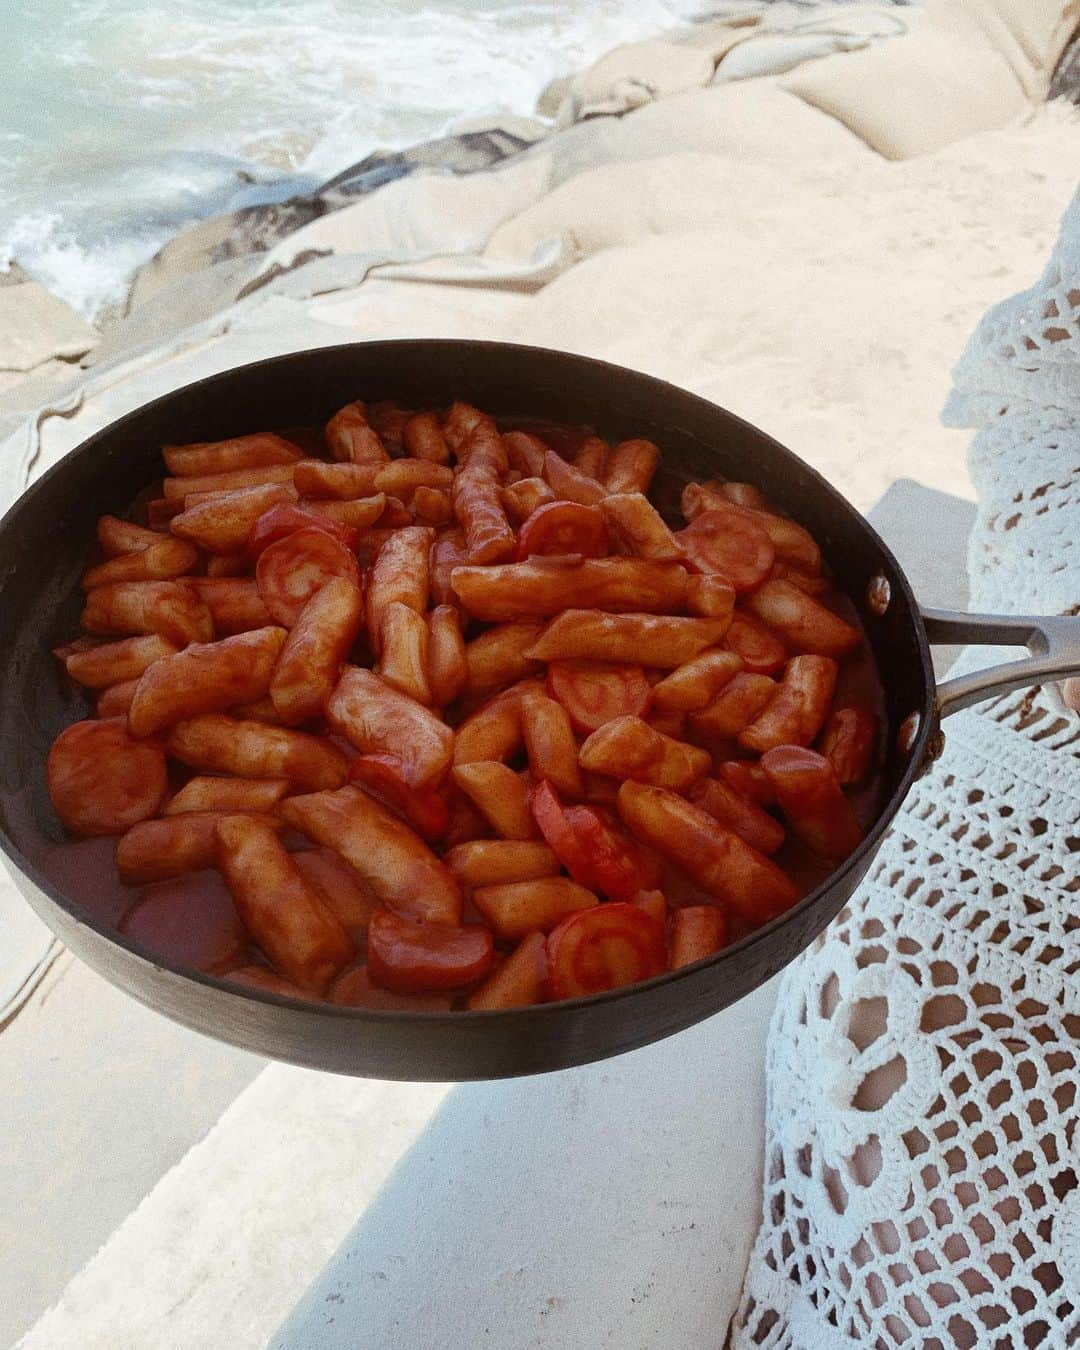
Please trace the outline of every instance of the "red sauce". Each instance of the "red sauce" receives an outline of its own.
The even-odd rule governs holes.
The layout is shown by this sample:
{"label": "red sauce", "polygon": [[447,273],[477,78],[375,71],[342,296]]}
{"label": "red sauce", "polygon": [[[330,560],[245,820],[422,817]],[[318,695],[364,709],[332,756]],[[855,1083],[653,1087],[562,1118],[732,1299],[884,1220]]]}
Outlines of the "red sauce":
{"label": "red sauce", "polygon": [[401,995],[377,986],[371,981],[366,966],[358,965],[347,969],[336,979],[329,992],[330,1001],[340,1006],[373,1008],[400,1011],[424,1011],[443,1012],[450,1011],[454,1004],[451,998],[444,995]]}
{"label": "red sauce", "polygon": [[520,431],[538,437],[565,458],[574,455],[589,438],[597,434],[591,427],[569,425],[526,416],[507,416],[498,418],[498,425],[501,432]]}
{"label": "red sauce", "polygon": [[122,884],[117,875],[114,858],[116,841],[112,838],[92,838],[78,840],[53,847],[37,860],[42,872],[64,894],[75,898],[78,905],[95,919],[111,926],[118,926],[125,913],[138,900],[138,890]]}
{"label": "red sauce", "polygon": [[250,959],[246,933],[236,913],[231,896],[217,872],[202,872],[154,884],[144,889],[140,899],[128,910],[119,924],[120,931],[150,950],[178,963],[209,973],[228,971]]}
{"label": "red sauce", "polygon": [[[175,963],[218,974],[254,968],[257,977],[266,960],[246,935],[220,874],[208,870],[140,889],[124,886],[117,878],[114,860],[115,840],[98,838],[70,842],[48,849],[37,861],[46,875],[66,895],[77,896],[79,905],[97,920],[118,929],[150,951]],[[401,996],[373,985],[362,962],[342,972],[326,994],[326,1001],[345,1006],[439,1011],[463,1006],[468,990],[452,996]],[[841,665],[834,701],[836,706],[856,706],[874,713],[882,727],[886,726],[884,693],[872,653],[866,643]],[[803,896],[827,879],[834,868],[790,835],[773,860],[789,874]],[[572,456],[594,432],[591,428],[560,424],[537,418],[512,416],[499,419],[500,430],[522,430],[538,436],[566,457]],[[663,861],[660,887],[672,909],[712,901],[677,865]],[[875,770],[867,783],[849,793],[860,822],[866,829],[877,815],[883,796],[883,736]],[[828,590],[819,600],[854,625],[863,629],[854,603],[838,590]],[[320,430],[291,428],[281,433],[311,454],[325,455],[325,444]],[[74,716],[94,715],[81,690],[73,686],[58,663],[57,674],[76,706]],[[145,503],[160,493],[160,479],[135,499],[134,518],[145,519]],[[175,792],[194,772],[170,761],[170,786]],[[240,978],[237,986],[264,987],[284,983],[268,973],[264,980]],[[283,839],[292,850],[310,847],[303,836],[290,832]],[[750,930],[732,914],[732,941],[744,936]],[[478,910],[466,899],[464,923],[482,921]],[[351,753],[351,747],[335,736],[342,748]],[[297,990],[294,996],[320,1000]],[[728,757],[740,755],[734,744]],[[521,768],[525,762],[521,756],[514,763]]]}

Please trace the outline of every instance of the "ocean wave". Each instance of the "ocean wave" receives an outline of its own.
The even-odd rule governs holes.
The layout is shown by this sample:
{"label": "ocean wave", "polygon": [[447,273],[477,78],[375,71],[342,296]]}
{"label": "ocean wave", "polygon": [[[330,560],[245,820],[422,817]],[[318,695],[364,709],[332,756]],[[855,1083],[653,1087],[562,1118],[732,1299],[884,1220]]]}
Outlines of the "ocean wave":
{"label": "ocean wave", "polygon": [[[61,207],[25,211],[8,220],[0,237],[0,267],[6,268],[13,261],[87,317],[124,300],[131,276],[180,229],[219,212],[274,197],[274,178],[258,165],[232,156],[173,152],[154,158],[146,157],[115,166],[109,174],[96,177],[92,191],[84,194],[72,184]],[[282,196],[298,189],[288,186],[276,189]]]}
{"label": "ocean wave", "polygon": [[129,280],[137,268],[149,260],[175,232],[175,228],[148,229],[140,232],[130,232],[119,238],[88,243],[84,237],[77,237],[57,213],[43,213],[18,217],[7,230],[6,237],[0,244],[0,270],[5,270],[15,261],[50,290],[91,319],[104,308],[121,303],[126,295]]}

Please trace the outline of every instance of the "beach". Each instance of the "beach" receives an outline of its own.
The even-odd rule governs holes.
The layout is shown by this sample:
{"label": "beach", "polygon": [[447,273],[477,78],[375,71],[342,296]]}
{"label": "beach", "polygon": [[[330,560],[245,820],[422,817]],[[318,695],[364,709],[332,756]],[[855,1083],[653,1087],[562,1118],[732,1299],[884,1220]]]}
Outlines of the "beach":
{"label": "beach", "polygon": [[[190,216],[163,213],[159,234],[78,286],[25,260],[0,289],[0,490],[8,500],[86,437],[155,397],[216,372],[288,351],[355,341],[423,337],[505,340],[578,352],[646,372],[698,393],[762,427],[827,477],[864,514],[904,479],[970,504],[976,494],[967,466],[970,431],[941,424],[954,366],[987,309],[1039,278],[1076,185],[1080,116],[1068,98],[1046,98],[1071,36],[1065,4],[1043,33],[1009,47],[995,30],[927,26],[920,7],[854,4],[822,7],[742,3],[689,25],[689,9],[643,8],[625,32],[618,6],[570,7],[584,25],[541,62],[535,26],[521,56],[500,60],[470,48],[473,74],[413,121],[312,124],[292,141],[258,109],[249,128],[208,170],[207,190]],[[360,1109],[336,1079],[325,1089],[334,1147],[322,1151],[317,1098],[297,1103],[290,1073],[279,1067],[214,1130],[177,1096],[171,1151],[158,1168],[148,1145],[138,1195],[116,1192],[108,1221],[73,1236],[58,1254],[22,1234],[13,1267],[45,1272],[6,1329],[26,1336],[27,1350],[77,1345],[149,1344],[166,1318],[174,1345],[265,1344],[354,1222],[384,1174],[441,1102],[442,1087],[386,1099],[387,1133],[371,1171]],[[43,1028],[50,1016],[82,1024],[79,1002],[106,1007],[88,972],[73,982],[69,960],[25,1007]],[[190,1225],[191,1178],[205,1193],[229,1196]],[[150,1288],[120,1277],[139,1252],[160,1276]],[[43,1136],[36,1165],[47,1179],[65,1143]],[[247,1085],[222,1068],[215,1114]],[[324,57],[310,47],[310,82],[319,86]],[[315,1185],[304,1161],[316,1155],[329,1171]],[[914,93],[936,89],[935,117]],[[407,21],[427,41],[421,9]],[[206,1253],[240,1254],[213,1267]],[[279,1150],[266,1149],[269,1114]],[[258,1177],[240,1163],[266,1158]],[[926,6],[933,22],[950,8]],[[1020,29],[1031,11],[1014,6]]]}
{"label": "beach", "polygon": [[[1010,65],[991,43],[918,27],[930,14],[905,6],[773,6],[745,1],[727,14],[618,47],[540,91],[540,58],[513,100],[501,57],[490,90],[504,110],[472,117],[410,146],[406,118],[397,141],[343,166],[344,144],[309,152],[306,165],[340,170],[313,190],[294,175],[288,200],[269,192],[181,230],[110,293],[127,296],[88,314],[39,286],[1,288],[0,301],[26,298],[27,315],[6,322],[18,359],[0,357],[0,416],[8,430],[50,394],[80,382],[80,398],[103,386],[102,408],[121,408],[146,384],[122,379],[123,360],[156,348],[178,370],[192,370],[184,351],[210,339],[213,364],[230,362],[226,329],[241,330],[265,352],[290,345],[275,317],[285,306],[311,328],[312,341],[424,334],[493,336],[586,352],[646,370],[704,394],[768,429],[819,468],[866,510],[898,472],[947,491],[968,494],[962,438],[939,424],[950,369],[976,319],[995,298],[1032,282],[1072,188],[1073,104],[1044,101],[1064,41],[1048,34],[1044,68]],[[858,92],[860,62],[890,58],[904,80],[930,39],[958,61],[957,89],[943,88],[941,118],[921,122],[902,95],[843,109],[848,69]],[[576,28],[579,47],[603,38],[604,12],[598,11]],[[966,92],[973,78],[996,90],[993,102],[971,108]],[[41,433],[66,444],[80,420]],[[634,21],[659,23],[659,10]]]}
{"label": "beach", "polygon": [[505,4],[489,0],[449,0],[434,7],[419,0],[241,0],[197,0],[178,9],[155,0],[80,0],[62,5],[50,1],[12,11],[5,43],[11,55],[0,100],[0,271],[12,258],[87,319],[123,301],[132,273],[179,229],[218,213],[311,190],[374,149],[395,149],[442,134],[460,117],[530,112],[545,83],[593,60],[614,44],[656,34],[693,12],[686,0],[647,0],[629,7],[615,0],[553,0]]}

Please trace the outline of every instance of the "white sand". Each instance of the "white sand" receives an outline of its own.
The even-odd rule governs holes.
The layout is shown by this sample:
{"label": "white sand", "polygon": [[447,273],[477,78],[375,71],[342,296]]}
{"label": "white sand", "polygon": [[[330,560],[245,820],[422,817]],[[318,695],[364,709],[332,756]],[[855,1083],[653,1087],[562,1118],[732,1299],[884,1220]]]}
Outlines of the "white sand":
{"label": "white sand", "polygon": [[[849,498],[865,509],[901,474],[953,492],[966,492],[965,436],[938,425],[952,363],[986,307],[1036,279],[1075,184],[1079,127],[1070,111],[1043,108],[1026,124],[960,143],[927,159],[889,165],[829,122],[815,122],[823,138],[812,155],[800,132],[820,117],[784,95],[727,90],[682,101],[624,119],[608,139],[640,133],[635,163],[605,163],[580,173],[546,201],[505,222],[488,251],[517,257],[555,231],[569,234],[582,259],[536,294],[383,279],[314,300],[273,299],[201,351],[217,367],[311,342],[424,334],[484,336],[556,345],[623,362],[693,388],[763,425],[832,477]],[[98,1256],[88,1278],[74,1283],[60,1309],[26,1340],[32,1346],[126,1344],[133,1239],[150,1218],[166,1238],[139,1289],[143,1328],[178,1318],[156,1344],[212,1347],[224,1343],[208,1309],[230,1309],[229,1330],[273,1324],[244,1302],[265,1296],[259,1269],[269,1251],[325,1253],[327,1232],[340,1234],[441,1093],[416,1090],[417,1115],[402,1120],[402,1136],[371,1143],[347,1083],[332,1080],[299,1095],[274,1094],[272,1119],[259,1119],[259,1105],[282,1071],[235,1112],[255,1130],[239,1154],[219,1130],[220,1152],[201,1151],[189,1172],[166,1179],[147,1203],[139,1224]],[[89,403],[81,415],[47,424],[48,453],[56,454],[126,407],[199,373],[191,361],[157,367]],[[313,1263],[290,1259],[272,1266],[276,1314],[303,1290]],[[343,1206],[314,1193],[306,1159],[322,1154],[322,1180],[342,1169],[357,1174]],[[617,158],[597,142],[591,144],[593,161]],[[664,136],[645,133],[666,117]],[[708,114],[717,122],[709,136],[701,129]],[[240,1333],[229,1344],[256,1344]]]}
{"label": "white sand", "polygon": [[857,146],[845,157],[815,162],[792,154],[787,164],[735,162],[720,156],[681,156],[596,170],[565,185],[565,215],[591,256],[536,296],[506,336],[599,354],[688,386],[769,430],[826,474],[863,510],[901,473],[950,491],[963,492],[965,434],[942,429],[937,419],[949,387],[949,372],[972,328],[990,304],[1033,281],[1042,269],[1062,212],[1076,187],[1080,126],[1072,115],[1050,107],[1025,126],[962,143],[928,159],[889,164]]}
{"label": "white sand", "polygon": [[520,256],[553,234],[565,234],[582,259],[532,297],[475,292],[378,280],[356,291],[314,302],[307,312],[361,337],[435,334],[497,337],[578,351],[642,369],[697,391],[766,428],[827,475],[864,511],[902,474],[959,495],[971,495],[963,460],[967,437],[938,423],[953,365],[974,325],[991,304],[1037,279],[1075,185],[1080,124],[1073,110],[1049,105],[1027,123],[960,143],[926,159],[888,164],[850,136],[841,153],[800,156],[798,136],[806,118],[829,120],[772,90],[774,155],[747,161],[738,137],[720,153],[676,153],[583,171],[497,231],[487,255]]}

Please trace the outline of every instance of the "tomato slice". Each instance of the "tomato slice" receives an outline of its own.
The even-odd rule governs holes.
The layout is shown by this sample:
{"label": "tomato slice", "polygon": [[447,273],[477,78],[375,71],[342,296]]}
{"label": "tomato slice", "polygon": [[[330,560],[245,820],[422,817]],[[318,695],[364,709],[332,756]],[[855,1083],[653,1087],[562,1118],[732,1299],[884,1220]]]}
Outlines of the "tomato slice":
{"label": "tomato slice", "polygon": [[355,552],[358,541],[358,531],[352,527],[292,504],[280,504],[263,513],[256,521],[249,534],[247,544],[248,552],[252,558],[258,557],[267,546],[301,529],[319,529],[334,538],[349,550]]}
{"label": "tomato slice", "polygon": [[641,666],[582,661],[566,661],[549,663],[547,684],[550,695],[566,709],[576,730],[589,735],[616,717],[631,715],[644,718],[651,708],[653,693]]}
{"label": "tomato slice", "polygon": [[372,983],[400,994],[428,993],[460,988],[482,979],[491,968],[494,952],[492,933],[482,925],[453,926],[439,923],[417,923],[401,917],[386,908],[380,908],[373,916],[368,930],[367,967]]}
{"label": "tomato slice", "polygon": [[655,976],[666,969],[666,951],[661,927],[653,917],[635,904],[623,902],[605,904],[578,913],[563,921],[548,937],[551,992],[556,999],[584,996],[603,992]]}
{"label": "tomato slice", "polygon": [[779,670],[787,660],[787,649],[781,639],[761,622],[737,610],[725,636],[724,645],[742,658],[745,670],[750,673],[770,675]]}
{"label": "tomato slice", "polygon": [[659,864],[645,853],[639,845],[595,808],[587,806],[573,806],[564,809],[564,817],[574,832],[587,857],[592,888],[615,900],[628,900],[640,891],[653,889],[659,882],[661,871]]}
{"label": "tomato slice", "polygon": [[287,628],[294,627],[307,600],[329,580],[339,576],[347,578],[359,587],[362,581],[356,557],[337,538],[317,527],[300,529],[270,545],[260,554],[256,569],[256,580],[261,597],[273,619]]}
{"label": "tomato slice", "polygon": [[435,841],[445,836],[450,824],[450,812],[443,798],[433,788],[412,786],[405,780],[402,762],[394,755],[362,755],[353,761],[349,775],[350,781],[357,783],[392,809],[428,841]]}
{"label": "tomato slice", "polygon": [[691,562],[701,573],[724,575],[738,592],[752,591],[767,578],[775,562],[775,549],[766,532],[753,520],[733,507],[711,509],[703,512],[674,536]]}
{"label": "tomato slice", "polygon": [[597,507],[564,501],[548,502],[537,508],[522,525],[518,540],[516,556],[519,562],[534,554],[547,555],[579,555],[586,558],[598,558],[608,555],[608,532],[603,516]]}
{"label": "tomato slice", "polygon": [[591,889],[594,884],[589,855],[585,846],[567,818],[565,810],[553,786],[544,779],[531,790],[529,802],[534,818],[545,840],[572,878],[581,885]]}

